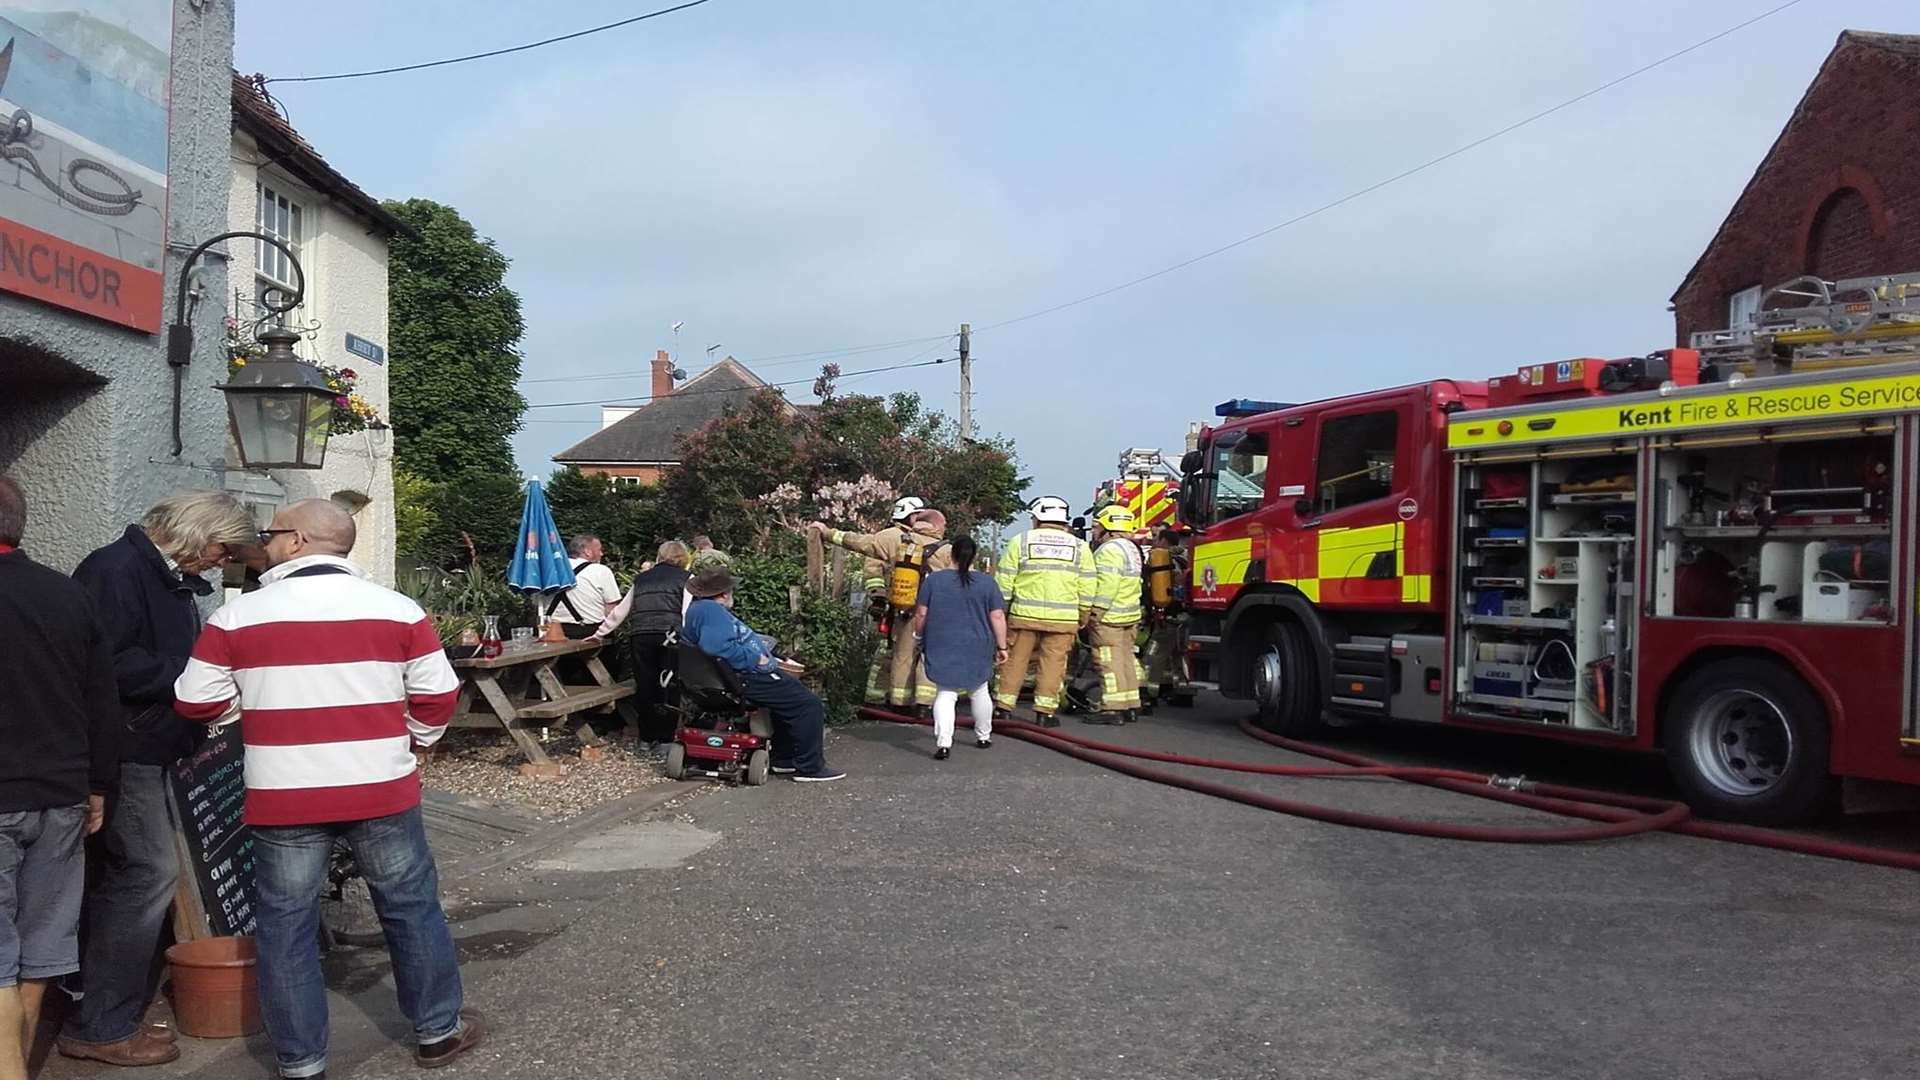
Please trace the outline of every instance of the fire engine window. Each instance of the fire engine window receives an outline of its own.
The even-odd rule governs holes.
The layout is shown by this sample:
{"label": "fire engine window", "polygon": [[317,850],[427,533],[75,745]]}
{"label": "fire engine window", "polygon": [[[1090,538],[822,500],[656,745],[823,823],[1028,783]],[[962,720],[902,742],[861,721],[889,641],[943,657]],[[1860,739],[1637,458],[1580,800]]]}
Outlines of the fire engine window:
{"label": "fire engine window", "polygon": [[1322,423],[1317,462],[1317,500],[1321,513],[1329,512],[1384,497],[1392,492],[1400,413],[1390,410],[1332,418]]}
{"label": "fire engine window", "polygon": [[1256,510],[1263,501],[1268,461],[1268,436],[1262,432],[1251,432],[1228,445],[1215,445],[1213,470],[1214,503],[1210,517],[1213,523]]}

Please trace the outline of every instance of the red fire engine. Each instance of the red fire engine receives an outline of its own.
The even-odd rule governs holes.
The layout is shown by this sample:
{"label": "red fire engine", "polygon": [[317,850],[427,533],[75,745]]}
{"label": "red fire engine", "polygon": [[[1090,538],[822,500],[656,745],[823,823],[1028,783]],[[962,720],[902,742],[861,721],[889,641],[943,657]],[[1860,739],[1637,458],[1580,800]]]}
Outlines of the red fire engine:
{"label": "red fire engine", "polygon": [[1258,704],[1263,724],[1283,734],[1376,718],[1531,732],[1572,742],[1663,751],[1687,798],[1704,812],[1751,821],[1799,821],[1819,811],[1842,784],[1852,802],[1881,782],[1920,784],[1915,532],[1920,444],[1920,274],[1835,282],[1803,278],[1775,288],[1750,326],[1696,336],[1691,346],[1620,361],[1592,358],[1529,366],[1486,382],[1440,380],[1294,406],[1230,402],[1184,460],[1181,518],[1190,531],[1186,609],[1194,680]]}

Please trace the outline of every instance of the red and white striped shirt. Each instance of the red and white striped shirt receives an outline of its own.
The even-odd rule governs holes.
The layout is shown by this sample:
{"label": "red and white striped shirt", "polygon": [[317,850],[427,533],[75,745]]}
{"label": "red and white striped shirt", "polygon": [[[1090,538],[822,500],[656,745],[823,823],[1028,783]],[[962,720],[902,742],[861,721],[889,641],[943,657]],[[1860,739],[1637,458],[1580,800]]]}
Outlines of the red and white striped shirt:
{"label": "red and white striped shirt", "polygon": [[175,689],[176,711],[190,719],[213,724],[238,705],[245,753],[246,821],[252,825],[293,825],[369,819],[404,812],[420,803],[420,785],[411,748],[433,744],[444,732],[457,698],[458,681],[429,619],[413,600],[369,581],[347,560],[322,554],[293,560],[270,569],[261,578],[264,587],[224,605],[211,616]]}

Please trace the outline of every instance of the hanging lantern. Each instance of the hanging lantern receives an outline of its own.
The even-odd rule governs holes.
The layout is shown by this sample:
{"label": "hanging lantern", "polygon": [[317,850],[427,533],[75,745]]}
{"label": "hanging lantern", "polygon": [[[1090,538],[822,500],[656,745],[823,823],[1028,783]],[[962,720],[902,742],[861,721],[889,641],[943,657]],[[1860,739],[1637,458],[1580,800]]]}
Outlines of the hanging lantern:
{"label": "hanging lantern", "polygon": [[243,467],[255,469],[319,469],[323,465],[337,393],[317,368],[295,356],[291,348],[300,335],[278,326],[259,333],[258,340],[267,347],[266,356],[250,361],[218,389],[226,396],[232,436]]}

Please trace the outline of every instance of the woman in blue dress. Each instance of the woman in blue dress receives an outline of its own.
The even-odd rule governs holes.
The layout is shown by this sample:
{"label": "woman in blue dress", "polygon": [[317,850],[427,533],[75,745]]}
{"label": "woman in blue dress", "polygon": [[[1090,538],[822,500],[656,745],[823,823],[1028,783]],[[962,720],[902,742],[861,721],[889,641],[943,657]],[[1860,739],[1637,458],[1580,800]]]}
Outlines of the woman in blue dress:
{"label": "woman in blue dress", "polygon": [[995,666],[1006,659],[1007,630],[1004,598],[991,575],[973,571],[978,546],[972,538],[964,535],[951,543],[954,568],[933,573],[923,579],[916,608],[914,627],[924,656],[926,676],[937,689],[933,707],[936,740],[935,759],[947,760],[953,740],[957,697],[964,692],[969,696],[977,747],[984,749],[991,745],[992,701],[988,684]]}

